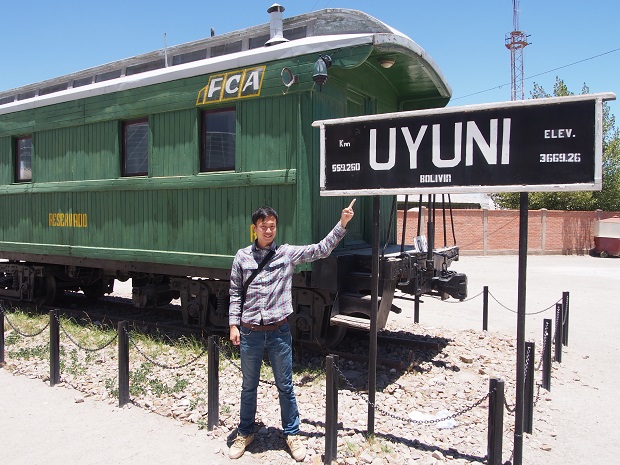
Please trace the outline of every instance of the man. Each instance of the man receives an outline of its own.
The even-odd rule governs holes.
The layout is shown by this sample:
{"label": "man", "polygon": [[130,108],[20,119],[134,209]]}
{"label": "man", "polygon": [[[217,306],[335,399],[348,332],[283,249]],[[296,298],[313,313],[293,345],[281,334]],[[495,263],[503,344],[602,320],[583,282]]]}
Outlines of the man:
{"label": "man", "polygon": [[[340,221],[320,243],[305,246],[275,245],[278,216],[272,207],[261,207],[252,214],[252,228],[257,238],[253,244],[238,251],[232,265],[230,285],[230,304],[229,313],[230,339],[234,345],[240,345],[242,376],[243,374],[238,434],[228,453],[231,459],[237,459],[243,455],[247,446],[253,441],[257,400],[257,390],[264,350],[268,353],[279,395],[282,425],[288,448],[296,461],[304,461],[306,448],[299,438],[299,415],[292,380],[292,340],[287,318],[292,312],[292,279],[295,266],[301,263],[314,261],[328,256],[346,233],[346,226],[353,216],[355,199],[342,211]],[[254,273],[253,279],[246,284]],[[244,294],[244,283],[247,289]]]}

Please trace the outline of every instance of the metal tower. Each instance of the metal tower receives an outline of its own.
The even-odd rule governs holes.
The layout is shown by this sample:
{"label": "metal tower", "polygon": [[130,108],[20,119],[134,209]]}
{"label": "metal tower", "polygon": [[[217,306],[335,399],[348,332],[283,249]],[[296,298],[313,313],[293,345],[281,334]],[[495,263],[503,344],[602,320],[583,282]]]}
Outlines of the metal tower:
{"label": "metal tower", "polygon": [[529,35],[519,29],[519,0],[513,0],[513,31],[505,35],[505,46],[510,50],[511,56],[511,100],[524,100],[524,95],[523,82],[524,78],[523,55],[523,48],[529,44],[527,39]]}

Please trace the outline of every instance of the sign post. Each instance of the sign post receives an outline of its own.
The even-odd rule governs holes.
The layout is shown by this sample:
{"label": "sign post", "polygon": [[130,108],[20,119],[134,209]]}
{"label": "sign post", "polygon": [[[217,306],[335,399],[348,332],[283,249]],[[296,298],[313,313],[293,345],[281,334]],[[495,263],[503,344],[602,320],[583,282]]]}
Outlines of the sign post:
{"label": "sign post", "polygon": [[[602,125],[603,101],[616,99],[613,92],[424,110],[317,121],[312,126],[320,128],[320,187],[322,196],[374,195],[373,238],[373,261],[369,381],[369,399],[374,406],[376,367],[376,319],[378,288],[378,247],[379,195],[520,192],[519,274],[518,282],[516,403],[514,453],[515,465],[520,465],[522,460],[523,426],[526,273],[527,263],[528,192],[601,190],[602,186]],[[369,406],[369,433],[374,432],[374,407]],[[428,251],[431,258],[433,238],[428,237]]]}
{"label": "sign post", "polygon": [[376,387],[377,344],[377,326],[378,304],[379,274],[380,223],[380,196],[373,196],[373,222],[372,258],[371,297],[370,325],[369,346],[369,368],[368,383],[369,391],[368,396],[369,400],[368,411],[368,435],[374,435],[374,411]]}
{"label": "sign post", "polygon": [[525,369],[525,318],[526,310],[525,306],[526,298],[527,245],[528,225],[528,192],[520,192],[520,199],[519,249],[518,274],[518,291],[517,314],[517,348],[516,361],[517,369],[516,373],[515,418],[514,447],[513,452],[515,465],[522,463],[523,434],[524,428]]}

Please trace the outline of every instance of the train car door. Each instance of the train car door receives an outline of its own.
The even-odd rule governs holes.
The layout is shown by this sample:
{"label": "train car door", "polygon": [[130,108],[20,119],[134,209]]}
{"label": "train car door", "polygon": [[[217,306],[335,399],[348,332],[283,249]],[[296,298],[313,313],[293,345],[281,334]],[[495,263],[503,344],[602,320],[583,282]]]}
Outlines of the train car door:
{"label": "train car door", "polygon": [[[364,227],[370,214],[366,209],[366,202],[362,202],[363,199],[358,198],[355,207],[355,220],[348,225],[348,232],[344,239],[344,246],[353,246],[364,243],[371,242],[365,239],[364,232]],[[369,99],[365,98],[362,94],[349,90],[347,100],[347,117],[360,116],[368,114]]]}

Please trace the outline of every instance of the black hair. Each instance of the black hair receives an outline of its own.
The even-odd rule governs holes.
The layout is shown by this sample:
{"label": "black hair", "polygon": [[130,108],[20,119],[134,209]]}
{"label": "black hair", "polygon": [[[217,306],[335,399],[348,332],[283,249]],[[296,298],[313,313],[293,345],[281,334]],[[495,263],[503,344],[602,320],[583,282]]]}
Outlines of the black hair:
{"label": "black hair", "polygon": [[278,219],[278,215],[276,211],[272,207],[268,206],[262,206],[255,211],[252,215],[252,224],[256,225],[259,220],[263,220],[272,215],[275,219],[277,225]]}

